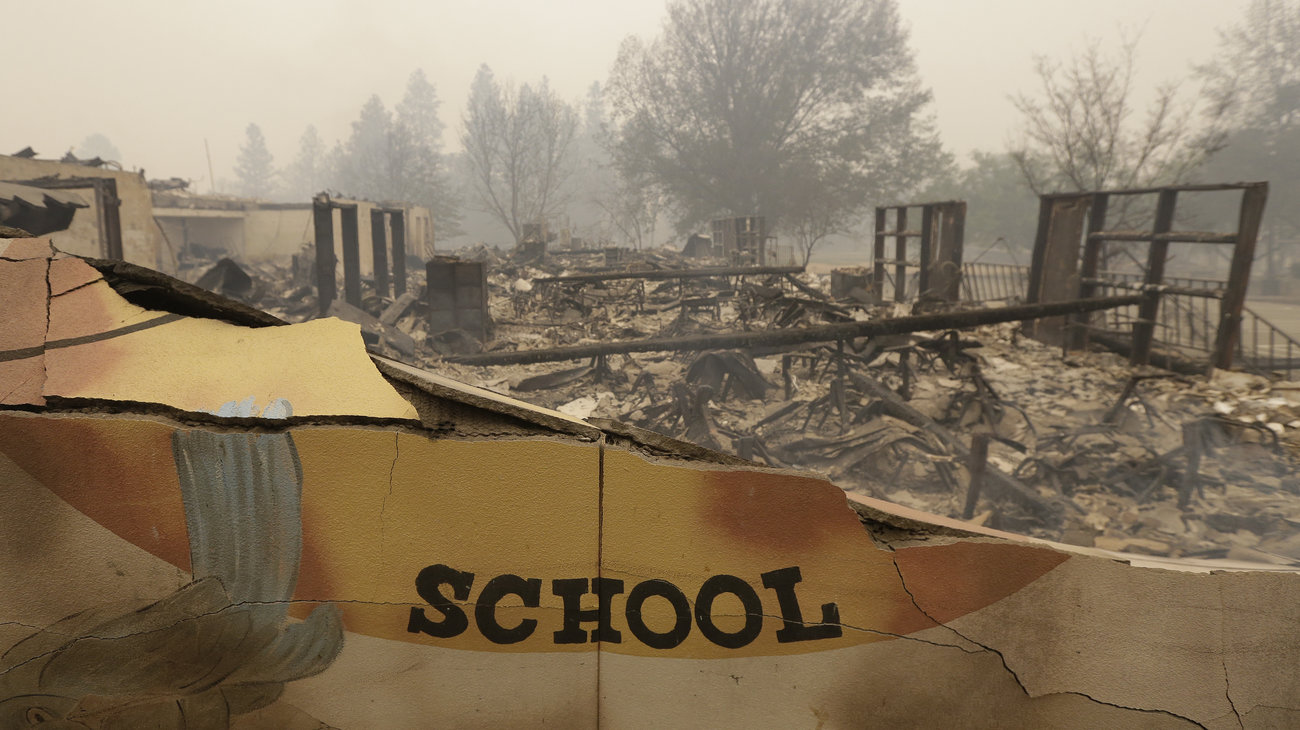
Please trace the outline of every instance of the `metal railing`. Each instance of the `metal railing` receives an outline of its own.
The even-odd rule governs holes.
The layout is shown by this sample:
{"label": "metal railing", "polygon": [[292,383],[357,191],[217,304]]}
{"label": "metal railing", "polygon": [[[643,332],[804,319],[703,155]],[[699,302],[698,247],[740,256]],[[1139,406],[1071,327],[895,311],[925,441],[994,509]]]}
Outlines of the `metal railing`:
{"label": "metal railing", "polygon": [[[1214,350],[1220,315],[1220,298],[1228,283],[1222,280],[1190,277],[1165,277],[1155,331],[1155,342],[1161,349],[1190,359],[1201,360]],[[1249,308],[1244,307],[1235,351],[1237,367],[1260,375],[1287,380],[1300,378],[1300,341]],[[1005,264],[963,264],[962,284],[964,300],[976,302],[1023,300],[1027,291],[1029,267]],[[1139,306],[1131,305],[1096,314],[1089,328],[1128,340],[1139,317]],[[1143,274],[1103,271],[1096,281],[1096,295],[1108,297],[1143,290]]]}
{"label": "metal railing", "polygon": [[1285,332],[1246,306],[1243,310],[1243,314],[1237,346],[1237,366],[1255,373],[1285,380],[1294,380],[1300,373],[1300,341]]}
{"label": "metal railing", "polygon": [[[1189,359],[1200,360],[1213,352],[1220,318],[1220,299],[1228,283],[1220,280],[1185,277],[1165,277],[1152,341],[1163,350]],[[1134,325],[1140,321],[1140,307],[1125,307],[1093,318],[1090,328],[1116,336],[1129,337]],[[1144,275],[1139,273],[1099,272],[1098,278],[1090,281],[1099,296],[1112,296],[1118,293],[1144,290]]]}
{"label": "metal railing", "polygon": [[1009,264],[979,263],[963,264],[962,273],[963,299],[975,302],[1024,300],[1028,287],[1029,267]]}

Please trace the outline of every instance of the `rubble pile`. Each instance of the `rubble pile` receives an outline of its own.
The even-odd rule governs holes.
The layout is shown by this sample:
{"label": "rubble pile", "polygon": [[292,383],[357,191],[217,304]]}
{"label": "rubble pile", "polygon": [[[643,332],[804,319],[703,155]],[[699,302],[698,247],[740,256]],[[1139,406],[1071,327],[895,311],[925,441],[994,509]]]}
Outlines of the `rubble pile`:
{"label": "rubble pile", "polygon": [[176,277],[222,295],[245,303],[289,322],[300,322],[311,318],[317,311],[317,296],[313,281],[312,258],[305,248],[303,252],[288,262],[267,261],[251,262],[236,261],[224,255],[205,256],[192,252],[179,269]]}
{"label": "rubble pile", "polygon": [[[972,520],[991,527],[1100,548],[1157,555],[1300,563],[1300,386],[1231,371],[1194,379],[1154,368],[1134,369],[1117,355],[1103,352],[1068,353],[1020,335],[1018,323],[749,350],[683,350],[598,356],[591,360],[483,367],[444,361],[457,338],[428,331],[422,270],[411,274],[406,296],[378,298],[364,281],[361,308],[335,301],[329,314],[359,322],[371,348],[462,380],[582,418],[611,418],[772,466],[821,472],[846,489],[934,513]],[[786,274],[595,281],[546,281],[584,272],[685,270],[687,264],[671,251],[642,252],[638,259],[609,266],[595,251],[520,260],[479,245],[459,257],[486,263],[491,336],[470,351],[542,350],[569,345],[778,329],[909,315],[914,305],[871,305],[857,278],[832,298],[832,276]],[[308,266],[250,268],[251,285],[228,293],[290,321],[318,316]],[[220,280],[242,285],[229,271]]]}

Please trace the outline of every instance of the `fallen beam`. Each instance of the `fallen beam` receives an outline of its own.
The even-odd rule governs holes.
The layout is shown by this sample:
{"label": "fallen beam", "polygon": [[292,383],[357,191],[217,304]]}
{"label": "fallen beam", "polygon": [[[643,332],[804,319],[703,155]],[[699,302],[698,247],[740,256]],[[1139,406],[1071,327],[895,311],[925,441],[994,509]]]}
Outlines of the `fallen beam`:
{"label": "fallen beam", "polygon": [[637,279],[648,280],[662,280],[754,275],[781,275],[802,273],[806,269],[802,266],[760,267],[731,267],[610,272],[606,273],[580,274],[539,278],[532,280],[537,284],[556,283],[592,283],[615,280]]}
{"label": "fallen beam", "polygon": [[933,330],[961,329],[995,323],[1074,314],[1133,305],[1142,302],[1142,294],[1013,306],[1000,308],[941,313],[799,328],[651,339],[578,345],[557,348],[450,356],[443,359],[449,362],[476,365],[499,365],[562,361],[633,352],[690,351],[793,345],[814,342],[825,342]]}

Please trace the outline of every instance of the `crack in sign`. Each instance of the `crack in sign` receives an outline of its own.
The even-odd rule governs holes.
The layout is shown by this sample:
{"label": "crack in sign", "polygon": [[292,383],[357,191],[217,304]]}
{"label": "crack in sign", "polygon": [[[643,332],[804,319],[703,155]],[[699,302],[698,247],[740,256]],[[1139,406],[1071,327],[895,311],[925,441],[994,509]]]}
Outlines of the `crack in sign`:
{"label": "crack in sign", "polygon": [[[1025,685],[1018,673],[1010,667],[1006,657],[1000,650],[976,640],[945,623],[937,620],[918,602],[913,592],[908,586],[901,567],[895,559],[894,564],[902,588],[907,594],[915,607],[938,627],[944,628],[983,651],[997,656],[1003,668],[1027,697],[1036,698]],[[1050,692],[1040,696],[1047,696],[1053,694],[1065,694],[1079,696],[1098,704],[1142,713],[1166,715],[1189,723],[1195,726],[1204,728],[1205,726],[1193,719],[1165,709],[1151,709],[1124,705],[1099,699],[1081,691],[1068,690],[1057,692]]]}

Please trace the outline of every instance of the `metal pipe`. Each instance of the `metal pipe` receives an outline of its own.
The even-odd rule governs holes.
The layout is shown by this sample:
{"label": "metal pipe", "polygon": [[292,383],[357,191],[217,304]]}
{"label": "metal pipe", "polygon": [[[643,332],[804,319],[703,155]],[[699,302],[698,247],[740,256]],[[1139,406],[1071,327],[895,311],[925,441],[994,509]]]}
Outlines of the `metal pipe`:
{"label": "metal pipe", "polygon": [[561,283],[591,283],[625,279],[664,280],[729,276],[798,274],[806,271],[804,266],[782,266],[780,267],[728,267],[693,269],[655,270],[650,271],[583,274],[537,278],[532,281],[538,284]]}
{"label": "metal pipe", "polygon": [[523,364],[581,359],[604,355],[664,351],[692,351],[792,345],[932,330],[960,329],[1002,322],[1035,319],[1139,304],[1144,296],[1132,295],[1084,300],[1072,300],[998,308],[931,314],[800,328],[693,336],[677,338],[657,338],[631,341],[587,344],[547,349],[449,356],[443,359],[448,362],[477,365]]}

